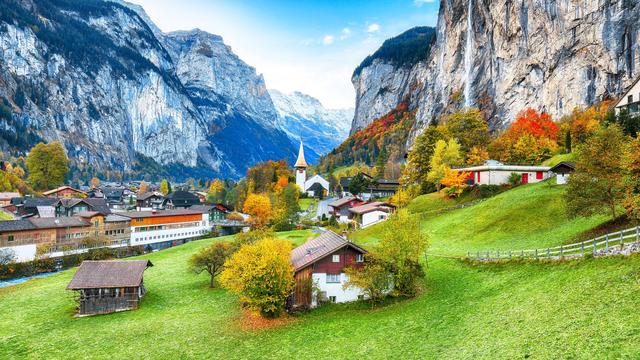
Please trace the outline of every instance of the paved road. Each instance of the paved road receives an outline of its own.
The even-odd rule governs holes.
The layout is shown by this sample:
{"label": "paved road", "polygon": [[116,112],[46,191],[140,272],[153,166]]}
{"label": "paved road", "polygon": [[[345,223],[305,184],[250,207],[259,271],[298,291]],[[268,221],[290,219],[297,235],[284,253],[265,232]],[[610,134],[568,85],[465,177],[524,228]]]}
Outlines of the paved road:
{"label": "paved road", "polygon": [[322,214],[326,214],[327,218],[330,217],[330,210],[329,204],[336,200],[336,198],[326,198],[326,199],[319,201],[317,205],[317,210],[316,215],[317,219],[321,219],[322,218]]}

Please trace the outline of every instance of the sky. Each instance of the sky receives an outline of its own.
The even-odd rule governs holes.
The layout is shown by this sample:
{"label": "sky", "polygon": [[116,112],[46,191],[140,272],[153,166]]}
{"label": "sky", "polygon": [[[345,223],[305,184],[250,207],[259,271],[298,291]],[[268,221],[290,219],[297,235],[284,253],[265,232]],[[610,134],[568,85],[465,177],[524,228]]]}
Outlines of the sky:
{"label": "sky", "polygon": [[224,41],[238,56],[264,76],[267,87],[286,92],[300,91],[318,98],[326,108],[346,108],[355,106],[355,93],[351,80],[352,71],[366,56],[374,52],[384,40],[399,34],[415,26],[436,26],[439,0],[352,0],[348,1],[294,0],[179,0],[128,0],[142,6],[153,21],[164,32],[198,28],[223,37]]}

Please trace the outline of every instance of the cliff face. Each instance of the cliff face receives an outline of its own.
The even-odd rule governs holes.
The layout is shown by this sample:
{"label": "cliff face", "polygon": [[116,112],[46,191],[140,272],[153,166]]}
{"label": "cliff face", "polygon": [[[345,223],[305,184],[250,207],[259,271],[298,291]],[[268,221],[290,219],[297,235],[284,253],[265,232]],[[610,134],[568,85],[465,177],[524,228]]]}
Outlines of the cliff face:
{"label": "cliff face", "polygon": [[[493,128],[505,127],[524,108],[531,107],[548,112],[556,119],[571,112],[574,107],[584,107],[604,98],[619,96],[637,75],[640,58],[638,54],[640,22],[640,2],[636,0],[585,1],[581,2],[537,0],[441,0],[436,40],[429,55],[413,66],[406,81],[406,69],[386,69],[384,78],[374,76],[354,78],[358,100],[372,98],[368,94],[394,89],[393,94],[359,102],[355,114],[365,114],[359,119],[358,127],[373,120],[375,116],[365,115],[369,108],[393,108],[401,98],[410,92],[412,99],[411,104],[418,109],[415,129],[417,133],[429,124],[436,115],[466,106],[479,107],[487,116]],[[379,65],[373,64],[369,69],[365,68],[361,74],[379,74],[383,70]],[[362,85],[363,80],[369,83],[366,87]]]}
{"label": "cliff face", "polygon": [[[5,151],[23,153],[39,140],[62,141],[74,166],[82,169],[91,168],[98,171],[131,171],[138,160],[149,159],[181,172],[168,174],[180,178],[195,176],[239,177],[253,163],[269,159],[293,159],[295,150],[284,133],[276,127],[277,114],[261,76],[236,56],[220,37],[199,31],[162,34],[150,21],[142,9],[128,4],[100,1],[74,2],[53,2],[49,0],[7,1],[0,16],[0,102],[11,113],[0,112],[0,147]],[[246,134],[246,144],[236,139],[240,134]]]}

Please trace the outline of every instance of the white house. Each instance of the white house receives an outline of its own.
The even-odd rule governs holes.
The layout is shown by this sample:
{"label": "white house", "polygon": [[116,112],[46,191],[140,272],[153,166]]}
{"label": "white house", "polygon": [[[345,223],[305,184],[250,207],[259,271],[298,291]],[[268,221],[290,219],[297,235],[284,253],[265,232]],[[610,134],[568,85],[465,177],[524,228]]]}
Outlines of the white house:
{"label": "white house", "polygon": [[296,183],[299,188],[309,196],[314,197],[321,197],[325,194],[320,193],[325,191],[328,195],[329,189],[329,182],[321,176],[317,174],[307,180],[307,170],[308,165],[306,162],[304,155],[304,150],[302,142],[300,144],[298,157],[294,166],[296,173]]}
{"label": "white house", "polygon": [[454,169],[460,172],[466,172],[470,173],[469,178],[474,184],[487,185],[501,185],[509,183],[509,178],[513,172],[521,175],[521,184],[533,183],[545,180],[550,177],[550,167],[540,166],[506,165],[494,160],[487,160],[484,165]]}
{"label": "white house", "polygon": [[295,281],[293,297],[294,307],[314,307],[324,301],[338,303],[359,300],[363,295],[362,289],[352,287],[344,288],[349,278],[345,272],[346,267],[359,266],[363,263],[366,251],[358,246],[335,233],[330,231],[326,231],[315,239],[311,239],[301,246],[294,249],[291,254],[291,260],[295,273],[294,277]]}
{"label": "white house", "polygon": [[634,81],[634,82],[628,89],[621,97],[615,105],[616,114],[618,114],[621,110],[626,109],[628,110],[630,114],[637,114],[640,110],[639,106],[640,102],[640,77]]}
{"label": "white house", "polygon": [[560,163],[551,168],[550,172],[556,175],[556,183],[559,185],[563,185],[567,183],[570,175],[575,169],[575,163],[571,162],[560,162]]}
{"label": "white house", "polygon": [[386,221],[395,210],[395,206],[382,202],[372,202],[350,208],[349,211],[351,214],[351,220],[357,224],[359,228],[365,228],[378,223]]}

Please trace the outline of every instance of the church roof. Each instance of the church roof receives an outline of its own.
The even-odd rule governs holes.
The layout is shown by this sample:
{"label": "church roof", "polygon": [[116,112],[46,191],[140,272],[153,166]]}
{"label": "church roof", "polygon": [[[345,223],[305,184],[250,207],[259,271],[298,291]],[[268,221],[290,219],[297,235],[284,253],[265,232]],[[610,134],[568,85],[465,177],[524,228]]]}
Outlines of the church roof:
{"label": "church roof", "polygon": [[304,151],[302,142],[301,141],[300,145],[298,157],[296,162],[294,166],[296,168],[304,168],[308,167],[308,164],[306,162],[304,155]]}

